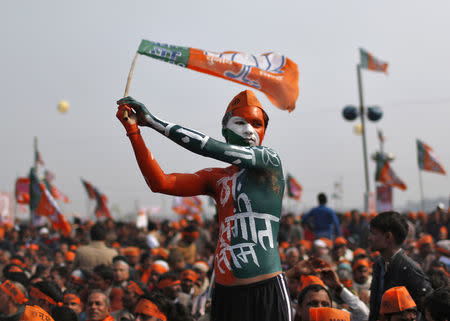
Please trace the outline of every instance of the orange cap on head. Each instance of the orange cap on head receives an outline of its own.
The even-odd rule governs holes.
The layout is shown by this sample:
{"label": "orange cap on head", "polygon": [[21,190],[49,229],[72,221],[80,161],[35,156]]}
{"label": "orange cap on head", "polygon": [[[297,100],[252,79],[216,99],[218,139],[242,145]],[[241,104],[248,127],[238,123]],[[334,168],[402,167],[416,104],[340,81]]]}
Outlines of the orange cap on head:
{"label": "orange cap on head", "polygon": [[369,270],[370,266],[370,263],[368,259],[357,259],[353,264],[352,269],[353,271],[359,268],[360,266],[364,266],[368,268]]}
{"label": "orange cap on head", "polygon": [[320,237],[319,239],[323,241],[325,244],[327,248],[332,249],[333,247],[333,241],[329,239],[324,237]]}
{"label": "orange cap on head", "polygon": [[427,244],[433,244],[433,239],[431,235],[426,235],[421,238],[420,238],[416,244],[417,248],[419,248],[424,245]]}
{"label": "orange cap on head", "polygon": [[67,251],[65,254],[65,259],[66,261],[70,261],[71,262],[75,260],[76,253],[75,255],[75,253],[71,251]]}
{"label": "orange cap on head", "polygon": [[299,245],[303,245],[306,249],[307,251],[311,250],[312,244],[313,243],[309,240],[303,240],[305,239],[299,241]]}
{"label": "orange cap on head", "polygon": [[187,279],[193,281],[193,282],[197,281],[198,277],[197,273],[194,271],[190,269],[188,269],[181,272],[180,276],[181,280]]}
{"label": "orange cap on head", "polygon": [[345,238],[341,237],[337,237],[334,242],[334,245],[337,246],[343,245],[347,245],[347,240]]}
{"label": "orange cap on head", "polygon": [[353,255],[355,257],[359,255],[366,255],[367,257],[367,253],[365,249],[361,248],[358,248],[354,250]]}
{"label": "orange cap on head", "polygon": [[405,286],[394,287],[389,289],[383,294],[381,304],[380,310],[380,314],[390,314],[404,311],[416,307],[416,304],[409,293]]}
{"label": "orange cap on head", "polygon": [[159,320],[166,321],[167,319],[166,315],[160,311],[156,304],[155,304],[149,300],[144,298],[143,298],[139,300],[137,305],[135,309],[135,314],[142,314],[150,317],[154,317]]}
{"label": "orange cap on head", "polygon": [[317,284],[323,286],[325,289],[325,285],[324,283],[319,277],[312,275],[301,275],[300,279],[300,283],[298,288],[299,292],[308,286],[313,284]]}
{"label": "orange cap on head", "polygon": [[350,321],[350,314],[349,312],[333,308],[319,307],[315,308],[311,308],[309,309],[310,321]]}
{"label": "orange cap on head", "polygon": [[124,249],[123,252],[125,256],[139,256],[140,254],[140,249],[137,247],[128,247]]}
{"label": "orange cap on head", "polygon": [[227,121],[232,115],[234,110],[244,107],[257,107],[261,109],[263,113],[264,117],[264,124],[267,129],[269,118],[265,112],[261,104],[256,97],[252,90],[244,90],[234,97],[229,104],[227,108],[224,116],[222,120],[222,125],[225,127]]}

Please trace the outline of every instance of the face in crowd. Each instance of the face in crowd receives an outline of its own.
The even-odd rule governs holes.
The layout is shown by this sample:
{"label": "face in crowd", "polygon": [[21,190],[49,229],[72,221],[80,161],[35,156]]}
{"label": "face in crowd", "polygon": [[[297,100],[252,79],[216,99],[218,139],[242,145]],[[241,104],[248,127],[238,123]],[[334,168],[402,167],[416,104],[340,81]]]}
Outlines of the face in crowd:
{"label": "face in crowd", "polygon": [[87,304],[87,314],[88,320],[93,321],[101,321],[105,319],[109,315],[110,311],[109,305],[108,303],[108,299],[104,293],[94,292],[89,296]]}
{"label": "face in crowd", "polygon": [[311,290],[308,291],[301,302],[297,306],[298,309],[297,312],[300,317],[301,321],[309,321],[309,309],[315,307],[332,307],[332,303],[328,294],[324,289],[322,289],[317,291]]}

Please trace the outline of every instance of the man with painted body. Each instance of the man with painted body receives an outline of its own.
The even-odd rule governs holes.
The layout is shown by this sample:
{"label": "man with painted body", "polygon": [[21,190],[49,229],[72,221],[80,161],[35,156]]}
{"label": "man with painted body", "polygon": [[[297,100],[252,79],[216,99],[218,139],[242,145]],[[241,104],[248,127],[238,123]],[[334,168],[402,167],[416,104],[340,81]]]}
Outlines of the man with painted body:
{"label": "man with painted body", "polygon": [[[291,320],[289,301],[285,280],[281,273],[281,266],[276,244],[280,217],[284,183],[281,161],[277,153],[269,148],[261,146],[269,119],[253,92],[246,90],[237,95],[229,104],[222,122],[222,133],[227,143],[220,142],[196,131],[163,121],[155,117],[140,103],[129,97],[119,100],[119,110],[117,116],[124,126],[131,141],[141,171],[152,191],[172,195],[183,196],[206,195],[213,197],[217,203],[220,223],[219,237],[215,254],[215,288],[213,296],[212,320]],[[151,127],[183,147],[195,153],[229,163],[229,167],[204,169],[192,174],[165,174],[146,147],[137,125]],[[262,302],[259,292],[268,290],[273,295]]]}

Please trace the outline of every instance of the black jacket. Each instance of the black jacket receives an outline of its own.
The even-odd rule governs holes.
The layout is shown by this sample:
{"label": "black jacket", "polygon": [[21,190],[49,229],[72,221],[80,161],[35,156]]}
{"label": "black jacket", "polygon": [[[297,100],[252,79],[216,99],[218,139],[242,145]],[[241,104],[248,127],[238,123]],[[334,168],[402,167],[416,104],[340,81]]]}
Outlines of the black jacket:
{"label": "black jacket", "polygon": [[424,273],[418,264],[409,257],[401,249],[400,252],[395,255],[388,266],[384,276],[384,283],[382,291],[380,293],[380,277],[381,271],[384,265],[384,261],[382,257],[379,257],[375,262],[373,266],[373,276],[371,285],[370,306],[370,310],[369,321],[376,321],[379,317],[379,313],[381,301],[381,294],[392,287],[401,286],[405,286],[415,302],[419,310],[421,310],[421,301],[432,289],[431,285],[428,278]]}

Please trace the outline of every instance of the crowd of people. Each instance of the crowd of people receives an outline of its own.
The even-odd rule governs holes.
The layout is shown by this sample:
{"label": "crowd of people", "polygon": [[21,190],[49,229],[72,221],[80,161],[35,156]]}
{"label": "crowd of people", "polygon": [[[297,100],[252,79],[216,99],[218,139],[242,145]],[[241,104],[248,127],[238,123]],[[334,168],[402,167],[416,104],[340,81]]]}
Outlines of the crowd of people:
{"label": "crowd of people", "polygon": [[[75,221],[71,235],[63,236],[47,227],[20,225],[4,227],[0,259],[2,278],[0,289],[0,320],[115,321],[176,321],[180,320],[217,321],[383,321],[448,320],[450,295],[448,274],[450,251],[448,236],[449,214],[441,205],[431,213],[410,213],[402,215],[394,211],[366,215],[355,210],[338,216],[327,204],[326,194],[318,194],[319,205],[303,215],[282,212],[285,181],[281,159],[274,149],[262,145],[270,118],[252,91],[244,90],[229,102],[222,120],[223,143],[193,129],[165,121],[155,116],[141,103],[130,97],[120,98],[116,116],[124,127],[144,179],[153,192],[185,197],[207,195],[216,202],[216,215],[207,221],[199,213],[187,212],[180,221],[150,220],[146,229],[138,228],[135,223],[116,222],[110,219],[95,223]],[[148,127],[191,152],[227,163],[227,167],[204,168],[194,173],[165,173],[141,136],[140,127]]]}
{"label": "crowd of people", "polygon": [[[150,220],[146,229],[138,229],[134,223],[116,222],[110,219],[98,223],[74,221],[72,235],[65,237],[47,226],[35,227],[23,224],[1,226],[3,236],[0,245],[1,282],[0,289],[0,320],[57,320],[102,321],[162,320],[209,320],[211,299],[214,288],[213,263],[219,224],[217,217],[205,220],[199,215],[188,216],[176,220]],[[314,235],[314,218],[309,215],[298,216],[288,212],[282,216],[277,242],[284,275],[287,279],[289,297],[294,320],[306,321],[336,319],[357,321],[376,320],[416,320],[440,321],[449,320],[450,304],[449,271],[450,250],[447,235],[450,214],[440,206],[430,214],[389,212],[367,215],[356,210],[336,215],[337,225],[332,219],[333,233],[327,237]]]}

